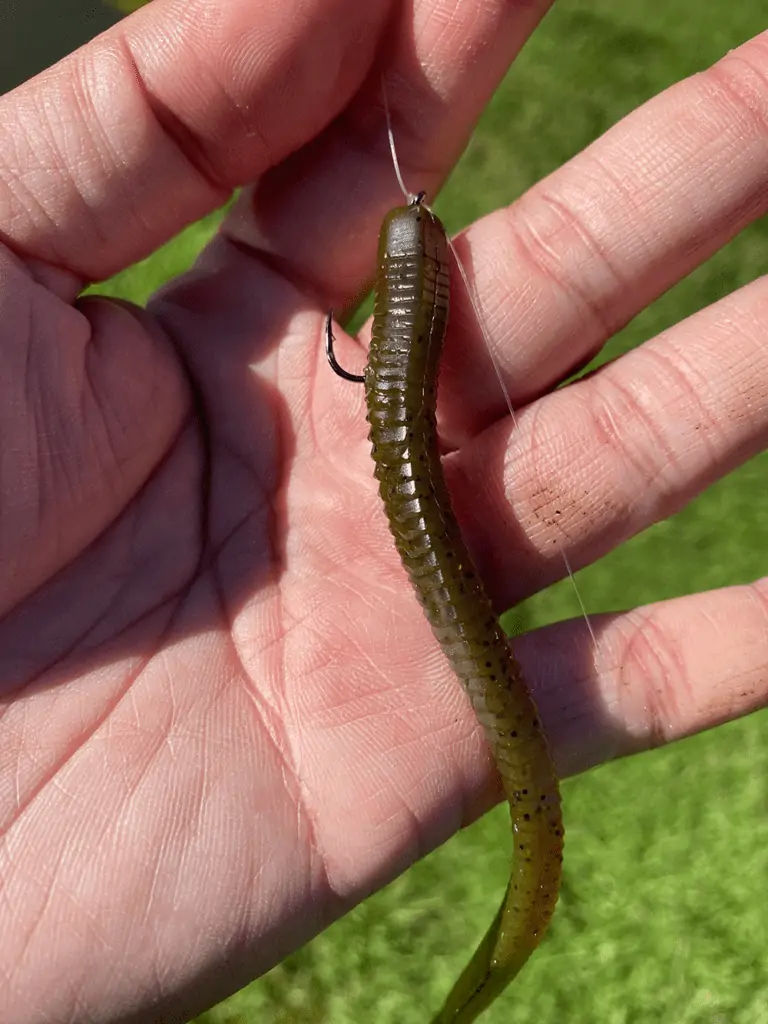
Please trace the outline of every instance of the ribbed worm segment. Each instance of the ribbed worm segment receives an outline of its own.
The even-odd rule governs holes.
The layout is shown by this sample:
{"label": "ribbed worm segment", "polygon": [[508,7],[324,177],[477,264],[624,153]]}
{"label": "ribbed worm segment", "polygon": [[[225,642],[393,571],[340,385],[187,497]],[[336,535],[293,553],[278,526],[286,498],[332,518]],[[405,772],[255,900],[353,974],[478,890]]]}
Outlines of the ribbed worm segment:
{"label": "ribbed worm segment", "polygon": [[475,711],[485,729],[510,805],[515,848],[512,873],[502,906],[481,945],[450,994],[434,1024],[470,1024],[519,971],[544,934],[556,904],[561,872],[563,833],[558,784],[535,707],[514,656],[468,554],[452,509],[437,445],[435,414],[439,357],[447,323],[449,299],[448,249],[444,228],[431,212],[417,202],[392,211],[385,219],[380,236],[373,332],[365,383],[375,473],[395,543],[437,639],[467,691]]}

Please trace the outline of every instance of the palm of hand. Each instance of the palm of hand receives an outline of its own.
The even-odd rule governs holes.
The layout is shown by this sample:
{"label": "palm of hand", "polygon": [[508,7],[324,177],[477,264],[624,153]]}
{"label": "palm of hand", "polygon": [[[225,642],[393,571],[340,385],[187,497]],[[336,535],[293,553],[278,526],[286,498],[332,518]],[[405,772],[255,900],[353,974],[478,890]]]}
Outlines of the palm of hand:
{"label": "palm of hand", "polygon": [[[8,852],[35,849],[41,868],[33,878],[20,870],[8,887],[9,900],[35,910],[30,891],[56,891],[56,903],[40,904],[15,937],[29,956],[72,916],[69,899],[94,926],[94,936],[57,950],[57,970],[74,980],[92,943],[119,949],[134,965],[172,955],[188,920],[235,943],[270,936],[268,959],[289,951],[294,922],[264,920],[264,908],[288,900],[304,906],[302,928],[315,927],[424,851],[417,818],[433,801],[431,776],[444,774],[441,789],[460,777],[430,737],[442,728],[466,739],[467,717],[456,723],[456,701],[393,555],[371,476],[360,393],[336,397],[326,383],[317,313],[301,314],[301,293],[271,274],[258,331],[236,325],[210,339],[210,321],[193,314],[195,284],[155,304],[155,321],[96,299],[82,304],[95,330],[76,312],[55,297],[38,304],[40,287],[7,257],[15,305],[40,310],[32,317],[7,316],[3,344],[18,348],[25,371],[8,380],[7,406],[19,412],[13,434],[38,446],[33,454],[20,444],[17,473],[5,475],[5,558],[20,569],[9,576],[2,641],[12,663],[2,724],[5,765],[15,763],[14,785],[4,790],[4,829],[13,839]],[[141,908],[140,919],[169,923],[148,948],[144,930],[127,908]],[[57,337],[56,361],[47,361],[39,338]],[[411,778],[415,748],[428,778]],[[441,833],[457,827],[461,811],[455,805]],[[480,742],[463,743],[468,760]],[[104,916],[105,897],[115,912]]]}
{"label": "palm of hand", "polygon": [[[5,406],[15,412],[7,434],[20,439],[4,482],[4,560],[15,567],[6,580],[2,642],[10,665],[2,725],[5,768],[16,765],[3,810],[10,859],[34,849],[38,872],[15,871],[7,886],[8,899],[31,912],[15,936],[18,958],[48,956],[50,932],[84,918],[94,931],[56,949],[54,969],[75,989],[87,986],[88,962],[102,944],[118,951],[141,973],[172,961],[187,924],[221,938],[231,971],[231,946],[265,942],[262,969],[289,951],[298,933],[309,933],[455,830],[464,818],[461,788],[475,775],[482,742],[442,665],[394,553],[373,482],[361,389],[342,387],[323,362],[320,313],[288,280],[249,260],[241,268],[251,281],[232,282],[238,271],[230,257],[226,279],[183,280],[154,302],[149,314],[89,298],[77,309],[42,286],[6,252],[7,297],[2,343],[18,355],[18,372],[7,376]],[[174,989],[212,956],[206,944],[172,976]],[[439,796],[448,800],[425,838],[421,821]],[[282,910],[286,901],[302,908],[300,924]],[[237,293],[241,308],[230,310],[226,290]]]}

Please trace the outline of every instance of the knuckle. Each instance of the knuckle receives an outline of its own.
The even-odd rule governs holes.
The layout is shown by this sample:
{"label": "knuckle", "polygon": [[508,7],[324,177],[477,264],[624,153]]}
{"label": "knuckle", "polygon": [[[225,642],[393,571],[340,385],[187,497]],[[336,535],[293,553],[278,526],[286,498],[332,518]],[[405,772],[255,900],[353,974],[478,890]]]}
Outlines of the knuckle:
{"label": "knuckle", "polygon": [[[726,56],[701,74],[701,81],[711,100],[725,109],[729,120],[733,124],[734,116],[745,125],[750,135],[768,136],[768,72],[755,60],[747,58],[746,53],[752,53],[754,46],[747,49],[743,48]],[[764,45],[759,52],[767,52]]]}
{"label": "knuckle", "polygon": [[618,644],[618,658],[617,697],[625,723],[643,748],[663,745],[679,734],[683,716],[681,712],[687,693],[685,664],[681,646],[664,626],[661,616],[656,606],[628,613],[624,619]]}
{"label": "knuckle", "polygon": [[542,187],[538,187],[534,192],[509,209],[508,223],[513,245],[519,249],[533,273],[541,277],[557,293],[565,297],[575,316],[603,341],[611,336],[622,324],[615,312],[615,294],[625,286],[614,262],[585,214],[576,209],[575,205]]}

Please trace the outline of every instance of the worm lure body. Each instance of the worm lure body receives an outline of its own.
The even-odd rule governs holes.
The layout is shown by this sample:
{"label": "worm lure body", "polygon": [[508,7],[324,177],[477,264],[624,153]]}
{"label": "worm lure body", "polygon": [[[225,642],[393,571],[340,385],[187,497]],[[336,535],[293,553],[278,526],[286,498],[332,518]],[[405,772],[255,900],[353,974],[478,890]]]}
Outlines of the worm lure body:
{"label": "worm lure body", "polygon": [[[444,227],[418,196],[410,205],[390,211],[380,233],[372,340],[367,367],[362,378],[365,384],[375,474],[395,544],[436,637],[467,692],[488,738],[510,808],[514,841],[514,864],[504,900],[489,930],[433,1024],[470,1024],[497,996],[522,967],[543,936],[555,908],[561,873],[563,832],[558,785],[538,715],[515,658],[472,563],[453,512],[438,450],[435,418],[439,358],[447,324],[449,301],[449,250]],[[334,362],[329,331],[329,358]]]}

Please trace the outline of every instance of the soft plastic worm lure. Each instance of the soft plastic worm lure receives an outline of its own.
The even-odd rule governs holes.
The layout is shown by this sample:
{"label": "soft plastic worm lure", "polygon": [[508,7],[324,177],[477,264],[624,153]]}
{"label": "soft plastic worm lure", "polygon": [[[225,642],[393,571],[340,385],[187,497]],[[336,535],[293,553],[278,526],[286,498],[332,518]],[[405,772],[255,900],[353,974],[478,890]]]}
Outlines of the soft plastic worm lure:
{"label": "soft plastic worm lure", "polygon": [[385,217],[380,236],[375,288],[374,322],[368,363],[364,375],[350,374],[335,360],[330,316],[325,347],[331,367],[343,378],[365,383],[375,473],[395,544],[438,642],[466,689],[492,749],[510,807],[514,840],[514,863],[502,905],[488,931],[433,1024],[470,1024],[517,974],[541,940],[555,909],[561,873],[563,830],[558,784],[536,709],[510,647],[472,563],[453,512],[438,450],[435,418],[439,358],[447,324],[449,304],[449,250],[445,230],[419,194],[406,206],[394,209]]}

